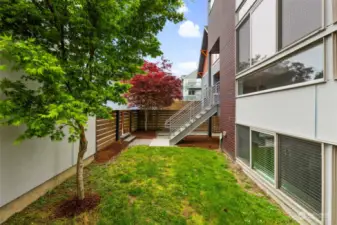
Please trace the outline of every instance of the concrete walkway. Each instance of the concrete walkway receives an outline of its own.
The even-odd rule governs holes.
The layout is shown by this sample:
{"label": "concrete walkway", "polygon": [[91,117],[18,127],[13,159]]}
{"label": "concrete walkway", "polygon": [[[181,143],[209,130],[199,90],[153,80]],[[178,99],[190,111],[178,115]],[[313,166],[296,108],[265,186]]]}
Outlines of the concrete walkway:
{"label": "concrete walkway", "polygon": [[164,146],[170,146],[169,139],[167,138],[155,138],[157,139],[153,139],[150,145],[151,146],[159,147]]}
{"label": "concrete walkway", "polygon": [[153,140],[154,139],[136,139],[128,145],[130,146],[128,147],[143,145],[149,146]]}

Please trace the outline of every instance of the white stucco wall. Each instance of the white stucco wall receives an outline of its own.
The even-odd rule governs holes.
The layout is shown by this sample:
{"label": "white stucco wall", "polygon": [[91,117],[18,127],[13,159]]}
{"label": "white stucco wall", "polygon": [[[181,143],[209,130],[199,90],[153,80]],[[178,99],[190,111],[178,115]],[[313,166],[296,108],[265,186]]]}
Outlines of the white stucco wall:
{"label": "white stucco wall", "polygon": [[[25,141],[19,145],[14,145],[13,143],[18,134],[24,129],[15,127],[0,128],[0,206],[1,206],[11,201],[55,176],[76,164],[78,147],[78,143],[68,143],[66,139],[60,142],[52,142],[49,138],[39,139],[34,139]],[[86,158],[94,154],[96,149],[95,136],[95,118],[90,118],[88,125],[87,135],[88,141],[88,151],[85,156]]]}
{"label": "white stucco wall", "polygon": [[[68,143],[66,139],[60,142],[52,142],[49,138],[27,140],[18,145],[14,145],[13,142],[24,129],[23,127],[0,127],[0,207],[6,204],[32,189],[71,167],[76,164],[78,147],[79,143]],[[86,134],[88,141],[88,150],[85,156],[86,158],[94,154],[96,150],[96,125],[95,118],[89,118]],[[0,78],[7,77],[14,79],[18,77],[17,73],[4,74],[6,73],[0,71]]]}
{"label": "white stucco wall", "polygon": [[244,124],[273,131],[316,140],[324,142],[337,143],[337,82],[333,78],[332,47],[332,39],[330,37],[326,39],[326,47],[327,51],[326,56],[327,65],[325,71],[326,83],[274,92],[246,97],[237,98],[236,117],[237,123]]}

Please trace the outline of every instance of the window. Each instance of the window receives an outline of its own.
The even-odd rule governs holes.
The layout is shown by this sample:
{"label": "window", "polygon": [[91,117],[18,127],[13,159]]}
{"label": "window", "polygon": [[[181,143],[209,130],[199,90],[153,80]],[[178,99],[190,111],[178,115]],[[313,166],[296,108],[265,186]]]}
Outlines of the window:
{"label": "window", "polygon": [[236,9],[239,7],[243,0],[236,0]]}
{"label": "window", "polygon": [[209,0],[209,10],[210,12],[212,8],[215,0]]}
{"label": "window", "polygon": [[337,32],[333,33],[333,68],[334,78],[337,79],[337,33],[335,33]]}
{"label": "window", "polygon": [[252,93],[261,91],[280,87],[294,84],[303,83],[323,78],[324,60],[324,46],[322,42],[319,42],[319,44],[315,44],[307,49],[303,50],[268,67],[262,70],[251,75],[242,77],[243,78],[238,79],[238,94],[240,95]]}
{"label": "window", "polygon": [[212,53],[211,58],[212,65],[217,62],[220,57],[220,54],[213,54]]}
{"label": "window", "polygon": [[253,168],[263,175],[265,179],[269,181],[274,182],[274,160],[275,148],[274,144],[275,144],[274,136],[272,135],[262,133],[254,131],[252,131],[252,162]]}
{"label": "window", "polygon": [[333,0],[333,22],[337,22],[337,0]]}
{"label": "window", "polygon": [[239,158],[249,165],[250,163],[250,128],[245,126],[237,125],[237,129],[236,127],[237,133],[237,154],[238,158]]}
{"label": "window", "polygon": [[280,22],[280,31],[281,35],[280,46],[281,48],[285,47],[318,29],[322,26],[322,0],[280,0],[280,15],[281,13]]}
{"label": "window", "polygon": [[239,22],[242,19],[252,6],[256,0],[246,0],[241,8],[239,9],[238,16]]}
{"label": "window", "polygon": [[322,159],[321,144],[281,135],[279,137],[279,182],[281,190],[292,197],[296,201],[317,217],[321,219],[322,191]]}
{"label": "window", "polygon": [[276,0],[264,0],[260,4],[252,14],[251,17],[251,26],[252,40],[251,38],[252,46],[252,52],[251,56],[252,60],[252,64],[262,60],[276,53],[276,22],[277,24],[276,17]]}
{"label": "window", "polygon": [[238,29],[237,34],[238,45],[237,46],[238,52],[237,57],[237,72],[239,72],[249,67],[250,65],[250,21],[249,16],[242,24]]}
{"label": "window", "polygon": [[189,90],[188,93],[188,95],[195,95],[195,90]]}

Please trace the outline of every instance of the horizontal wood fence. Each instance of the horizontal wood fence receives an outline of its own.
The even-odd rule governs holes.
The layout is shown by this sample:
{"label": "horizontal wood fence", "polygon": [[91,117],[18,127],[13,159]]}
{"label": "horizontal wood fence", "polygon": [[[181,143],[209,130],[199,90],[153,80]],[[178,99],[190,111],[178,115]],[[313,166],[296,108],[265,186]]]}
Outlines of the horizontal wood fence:
{"label": "horizontal wood fence", "polygon": [[[96,119],[96,141],[97,151],[101,150],[105,148],[115,142],[119,140],[122,135],[128,133],[132,130],[133,131],[137,131],[138,117],[138,111],[112,111],[112,119]],[[118,123],[118,130],[116,124]]]}
{"label": "horizontal wood fence", "polygon": [[[139,130],[144,130],[145,126],[145,122],[144,111],[132,110],[134,111],[112,111],[112,119],[96,119],[96,141],[97,151],[102,150],[110,145],[115,142],[119,140],[122,135],[127,133],[132,132]],[[165,124],[166,120],[170,118],[178,110],[150,110],[148,116],[148,131],[167,131]],[[221,132],[219,130],[219,116],[212,116],[212,132],[215,133]],[[201,132],[208,132],[208,121],[206,121],[195,130]]]}

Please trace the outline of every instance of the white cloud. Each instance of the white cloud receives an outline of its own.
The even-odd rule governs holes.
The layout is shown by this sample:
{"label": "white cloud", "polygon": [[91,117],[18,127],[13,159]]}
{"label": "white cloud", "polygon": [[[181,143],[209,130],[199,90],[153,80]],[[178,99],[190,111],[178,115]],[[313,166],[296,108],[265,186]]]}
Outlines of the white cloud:
{"label": "white cloud", "polygon": [[172,73],[177,76],[187,75],[196,70],[198,65],[197,62],[190,61],[192,62],[183,62],[175,64],[173,64]]}
{"label": "white cloud", "polygon": [[179,13],[188,13],[189,11],[188,7],[184,4],[185,5],[183,5],[176,11]]}
{"label": "white cloud", "polygon": [[199,25],[193,23],[192,21],[188,20],[184,22],[180,25],[178,32],[180,36],[189,38],[200,37],[201,35],[200,29]]}

